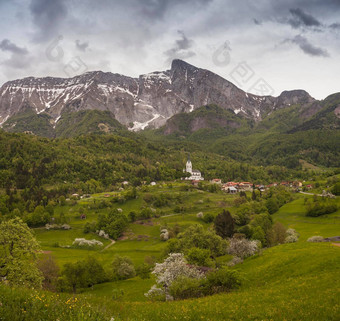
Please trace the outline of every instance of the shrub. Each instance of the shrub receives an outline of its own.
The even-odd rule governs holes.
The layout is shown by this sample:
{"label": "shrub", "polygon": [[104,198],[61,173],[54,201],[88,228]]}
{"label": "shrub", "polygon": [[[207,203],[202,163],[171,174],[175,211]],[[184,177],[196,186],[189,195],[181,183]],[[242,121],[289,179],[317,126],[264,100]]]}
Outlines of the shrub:
{"label": "shrub", "polygon": [[340,182],[338,182],[332,187],[331,192],[335,195],[336,195],[340,196]]}
{"label": "shrub", "polygon": [[205,214],[203,217],[203,221],[206,223],[210,223],[214,221],[215,217],[213,214],[209,213]]}
{"label": "shrub", "polygon": [[72,244],[73,246],[80,247],[88,247],[103,246],[103,243],[99,241],[94,239],[92,240],[87,240],[84,238],[76,238]]}
{"label": "shrub", "polygon": [[87,234],[91,232],[95,232],[96,230],[96,224],[94,221],[93,223],[87,222],[84,226],[83,231],[86,235]]}
{"label": "shrub", "polygon": [[228,248],[228,252],[229,254],[237,256],[241,258],[246,258],[246,257],[254,255],[258,250],[258,242],[254,240],[240,239],[235,238],[231,238],[229,244]]}
{"label": "shrub", "polygon": [[172,283],[169,289],[170,294],[175,300],[180,299],[184,299],[201,297],[204,296],[204,287],[202,283],[201,279],[197,279],[191,278],[184,276],[180,276]]}
{"label": "shrub", "polygon": [[196,217],[200,219],[203,219],[204,214],[202,213],[204,212],[201,212],[197,213]]}
{"label": "shrub", "polygon": [[160,238],[161,240],[166,241],[169,239],[169,233],[167,229],[162,229],[161,231]]}
{"label": "shrub", "polygon": [[236,265],[237,264],[243,263],[243,259],[239,257],[235,256],[226,264],[231,267],[232,266]]}
{"label": "shrub", "polygon": [[155,293],[159,296],[164,291],[165,300],[171,300],[173,299],[169,292],[169,288],[174,281],[180,277],[184,277],[196,279],[200,279],[204,276],[199,270],[194,267],[190,267],[187,262],[182,253],[172,253],[165,259],[163,263],[157,263],[152,273],[156,275],[156,282],[160,288],[159,290],[157,286],[153,286],[145,296],[150,297],[154,297]]}
{"label": "shrub", "polygon": [[104,270],[102,266],[96,258],[89,257],[82,261],[78,261],[74,263],[66,263],[63,268],[62,274],[62,278],[58,278],[58,285],[60,290],[65,290],[72,289],[74,294],[78,288],[83,288],[91,286],[106,281],[106,275]]}
{"label": "shrub", "polygon": [[298,241],[298,235],[290,235],[286,237],[285,242],[286,243],[294,243]]}
{"label": "shrub", "polygon": [[239,287],[241,283],[240,277],[237,271],[229,269],[229,268],[224,267],[216,271],[212,272],[207,275],[206,285],[205,286],[209,294],[213,294],[221,292],[225,292]]}
{"label": "shrub", "polygon": [[136,274],[142,279],[148,279],[150,278],[151,268],[149,264],[144,263],[138,266],[137,266],[136,270]]}
{"label": "shrub", "polygon": [[286,228],[280,222],[276,222],[270,230],[269,229],[266,236],[267,242],[267,243],[269,246],[273,246],[278,244],[282,244],[285,243],[286,233]]}
{"label": "shrub", "polygon": [[299,237],[298,233],[294,229],[290,228],[288,230],[287,228],[286,234],[285,243],[293,243],[298,241]]}
{"label": "shrub", "polygon": [[124,293],[125,292],[121,289],[114,289],[112,292],[112,299],[115,300],[119,299],[119,298],[123,297]]}
{"label": "shrub", "polygon": [[50,221],[50,216],[43,206],[40,205],[36,207],[33,213],[28,214],[25,218],[25,222],[26,222],[28,226],[33,227],[43,226],[44,225]]}
{"label": "shrub", "polygon": [[187,253],[186,258],[188,259],[188,263],[193,264],[199,266],[212,267],[214,266],[214,262],[212,261],[210,257],[211,255],[210,250],[193,247],[194,248],[189,249]]}
{"label": "shrub", "polygon": [[130,258],[128,257],[115,256],[115,257],[112,263],[112,268],[113,278],[118,280],[122,280],[131,278],[135,276],[136,272],[132,262]]}
{"label": "shrub", "polygon": [[153,301],[165,301],[166,299],[165,291],[161,288],[160,288],[155,285],[153,285],[150,290],[146,293],[144,295],[148,298]]}
{"label": "shrub", "polygon": [[57,279],[59,275],[59,268],[53,256],[51,255],[48,255],[41,257],[38,261],[37,265],[44,278],[42,284],[44,289],[51,291],[55,291],[56,289],[56,285]]}
{"label": "shrub", "polygon": [[337,211],[337,206],[334,200],[326,200],[324,197],[322,201],[316,201],[311,204],[308,204],[306,214],[306,216],[315,217],[317,217],[323,215],[332,213]]}
{"label": "shrub", "polygon": [[262,228],[261,226],[255,226],[252,231],[252,235],[251,239],[259,241],[260,243],[259,245],[265,246],[266,244],[266,240],[265,233]]}
{"label": "shrub", "polygon": [[276,198],[269,198],[268,200],[267,198],[266,204],[265,204],[268,210],[269,214],[273,214],[278,211],[279,207],[278,203]]}
{"label": "shrub", "polygon": [[313,236],[309,238],[308,237],[307,242],[323,242],[324,238],[321,236]]}
{"label": "shrub", "polygon": [[106,238],[104,239],[109,239],[109,235],[107,233],[106,234],[104,230],[99,230],[97,234],[101,237]]}
{"label": "shrub", "polygon": [[191,248],[195,247],[203,249],[209,249],[213,257],[224,255],[226,252],[226,241],[216,234],[213,230],[206,229],[201,225],[198,224],[189,226],[184,232],[178,234],[176,239],[171,239],[167,242],[166,253],[185,252]]}

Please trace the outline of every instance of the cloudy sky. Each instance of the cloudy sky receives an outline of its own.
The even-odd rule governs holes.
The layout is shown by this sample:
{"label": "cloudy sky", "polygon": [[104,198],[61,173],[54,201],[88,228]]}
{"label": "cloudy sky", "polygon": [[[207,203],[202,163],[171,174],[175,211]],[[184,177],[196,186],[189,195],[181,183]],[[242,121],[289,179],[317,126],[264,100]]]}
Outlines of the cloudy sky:
{"label": "cloudy sky", "polygon": [[93,70],[109,71],[134,76],[152,71],[169,69],[172,59],[179,58],[199,67],[208,69],[231,81],[244,90],[254,92],[255,84],[260,81],[269,87],[274,96],[287,89],[306,89],[314,98],[322,99],[333,92],[340,92],[340,0],[261,0],[255,1],[247,0],[76,0],[0,0],[0,85],[9,80],[31,76],[50,76],[67,77]]}

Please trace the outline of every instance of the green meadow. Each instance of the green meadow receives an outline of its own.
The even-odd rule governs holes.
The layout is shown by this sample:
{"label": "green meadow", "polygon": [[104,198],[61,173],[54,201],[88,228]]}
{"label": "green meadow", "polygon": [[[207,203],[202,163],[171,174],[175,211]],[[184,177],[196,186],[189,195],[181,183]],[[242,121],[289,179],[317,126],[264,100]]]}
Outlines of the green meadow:
{"label": "green meadow", "polygon": [[[78,303],[74,303],[72,314],[60,304],[60,311],[52,310],[47,318],[48,313],[38,313],[42,309],[49,311],[50,306],[42,307],[41,300],[35,298],[30,292],[0,287],[0,320],[9,320],[2,316],[11,315],[9,308],[17,312],[14,320],[61,320],[62,315],[68,316],[64,320],[232,320],[339,320],[340,310],[340,248],[330,243],[310,243],[306,240],[315,234],[325,237],[340,235],[340,209],[335,213],[317,217],[305,217],[306,199],[313,197],[295,193],[293,200],[280,208],[273,216],[274,220],[294,229],[301,235],[297,243],[285,244],[266,249],[262,249],[260,253],[233,267],[240,272],[242,279],[241,288],[227,293],[196,299],[168,302],[151,302],[144,295],[155,282],[154,278],[144,279],[137,277],[127,280],[98,284],[90,288],[81,290],[76,296]],[[171,187],[167,185],[151,187],[139,192],[138,198],[115,206],[127,214],[131,211],[139,211],[145,194],[154,194],[169,193],[182,195],[182,211],[177,214],[171,206],[161,207],[161,216],[142,221],[130,223],[127,230],[121,238],[113,244],[94,233],[84,234],[83,229],[85,223],[95,221],[100,213],[105,213],[106,209],[89,209],[88,205],[95,200],[105,200],[111,198],[104,193],[92,195],[89,199],[80,200],[74,205],[56,206],[55,215],[64,213],[71,230],[47,230],[43,228],[34,228],[34,233],[45,254],[52,253],[61,268],[66,262],[74,262],[90,256],[96,257],[105,267],[109,267],[115,255],[129,256],[135,265],[143,263],[146,257],[160,259],[166,243],[159,238],[161,227],[173,228],[177,225],[182,229],[192,224],[198,223],[208,228],[210,224],[205,223],[195,215],[199,212],[217,214],[225,207],[233,213],[235,196],[225,194],[221,192],[211,193],[194,189],[187,191],[183,188],[184,184],[180,183]],[[82,237],[88,239],[96,239],[103,242],[103,247],[90,250],[71,247],[74,239]],[[55,294],[39,291],[37,296],[44,295],[48,302],[66,300],[73,296],[62,293],[57,299]],[[78,214],[81,207],[86,209],[86,220],[81,220]],[[232,256],[227,255],[218,258],[219,262],[227,262]],[[26,313],[21,309],[23,302],[31,302],[25,308]],[[340,206],[340,198],[336,202]]]}

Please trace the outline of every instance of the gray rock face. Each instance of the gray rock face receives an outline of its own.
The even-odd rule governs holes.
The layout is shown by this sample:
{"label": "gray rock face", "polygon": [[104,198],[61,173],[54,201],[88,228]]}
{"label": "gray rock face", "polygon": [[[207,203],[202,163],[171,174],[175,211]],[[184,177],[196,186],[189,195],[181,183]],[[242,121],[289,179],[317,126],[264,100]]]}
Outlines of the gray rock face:
{"label": "gray rock face", "polygon": [[127,126],[132,130],[139,130],[149,127],[160,127],[172,116],[181,112],[190,112],[204,105],[212,103],[258,121],[273,110],[298,103],[305,104],[313,103],[314,99],[306,92],[301,90],[284,92],[277,98],[269,96],[258,96],[246,93],[227,80],[207,70],[201,69],[180,60],[174,60],[170,70],[142,75],[137,78],[132,78],[118,74],[106,73],[99,71],[86,73],[69,79],[48,77],[42,78],[28,78],[7,82],[0,88],[0,126],[8,119],[29,105],[37,113],[47,113],[57,122],[64,111],[69,112],[90,109],[107,110],[111,111],[119,122]]}

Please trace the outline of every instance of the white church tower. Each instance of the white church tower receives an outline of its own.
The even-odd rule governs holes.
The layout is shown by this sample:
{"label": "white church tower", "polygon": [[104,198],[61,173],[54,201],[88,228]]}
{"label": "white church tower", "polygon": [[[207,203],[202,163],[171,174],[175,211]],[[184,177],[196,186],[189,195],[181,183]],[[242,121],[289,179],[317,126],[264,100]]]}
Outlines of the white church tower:
{"label": "white church tower", "polygon": [[192,164],[190,158],[190,154],[186,163],[186,172],[187,172],[191,174],[192,174]]}
{"label": "white church tower", "polygon": [[186,177],[185,180],[203,180],[205,179],[201,176],[201,172],[197,170],[193,170],[192,165],[192,163],[190,159],[190,154],[186,163],[186,167],[184,171],[188,173],[190,173],[190,177]]}

